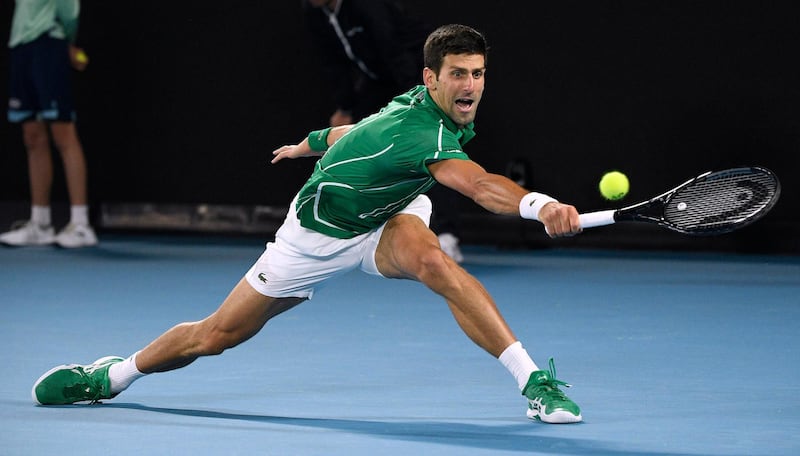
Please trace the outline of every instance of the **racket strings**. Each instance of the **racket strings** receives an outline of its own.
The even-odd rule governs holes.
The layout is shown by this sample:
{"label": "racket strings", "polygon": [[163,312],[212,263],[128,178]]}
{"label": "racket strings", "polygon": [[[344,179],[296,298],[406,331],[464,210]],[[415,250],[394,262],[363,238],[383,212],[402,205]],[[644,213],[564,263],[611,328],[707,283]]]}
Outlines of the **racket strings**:
{"label": "racket strings", "polygon": [[695,233],[728,231],[755,220],[771,208],[778,191],[778,184],[773,175],[765,173],[756,173],[750,169],[712,174],[706,179],[698,181],[678,191],[670,200],[665,209],[664,217],[667,222],[682,230]]}

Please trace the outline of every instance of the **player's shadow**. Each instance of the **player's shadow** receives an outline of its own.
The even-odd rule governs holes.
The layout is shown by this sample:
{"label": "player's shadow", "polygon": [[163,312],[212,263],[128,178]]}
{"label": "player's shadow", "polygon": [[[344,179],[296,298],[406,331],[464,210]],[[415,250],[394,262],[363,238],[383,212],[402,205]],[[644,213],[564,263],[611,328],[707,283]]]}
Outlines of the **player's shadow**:
{"label": "player's shadow", "polygon": [[[599,456],[614,455],[618,456],[647,454],[657,456],[689,456],[683,453],[627,451],[623,449],[610,447],[607,442],[585,439],[569,439],[534,435],[530,435],[537,424],[527,422],[518,424],[497,426],[441,421],[387,421],[277,416],[224,412],[209,410],[155,407],[132,403],[115,403],[103,405],[106,407],[137,410],[158,413],[204,418],[241,421],[342,431],[390,439],[429,443],[433,444],[479,448],[490,450],[528,452],[535,451],[550,454],[577,454]],[[580,426],[584,424],[568,426]]]}

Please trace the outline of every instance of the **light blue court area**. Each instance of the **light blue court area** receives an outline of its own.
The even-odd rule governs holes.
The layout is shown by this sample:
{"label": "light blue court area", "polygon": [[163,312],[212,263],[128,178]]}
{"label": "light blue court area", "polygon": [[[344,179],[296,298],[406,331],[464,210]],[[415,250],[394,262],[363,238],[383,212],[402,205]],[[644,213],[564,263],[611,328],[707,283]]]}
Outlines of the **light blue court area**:
{"label": "light blue court area", "polygon": [[499,362],[473,345],[458,328],[444,303],[417,283],[350,274],[317,294],[314,299],[271,321],[257,337],[219,357],[202,359],[183,370],[143,378],[116,399],[94,406],[36,407],[30,399],[30,388],[39,375],[58,363],[88,363],[107,354],[127,356],[178,322],[200,319],[212,312],[262,251],[261,240],[116,234],[103,237],[97,248],[75,251],[48,248],[0,249],[0,376],[0,454],[5,455],[504,455],[800,455],[800,257],[567,250],[513,251],[467,246],[465,267],[484,283],[539,366],[555,357],[558,378],[575,385],[566,392],[583,408],[584,424],[547,426],[525,419],[525,402],[511,376]]}

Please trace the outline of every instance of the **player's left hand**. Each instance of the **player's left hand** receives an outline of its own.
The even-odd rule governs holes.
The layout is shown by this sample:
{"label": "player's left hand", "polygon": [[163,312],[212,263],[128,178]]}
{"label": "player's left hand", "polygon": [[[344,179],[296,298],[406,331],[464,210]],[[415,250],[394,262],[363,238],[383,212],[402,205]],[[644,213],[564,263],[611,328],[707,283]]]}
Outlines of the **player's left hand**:
{"label": "player's left hand", "polygon": [[288,158],[292,159],[302,157],[322,156],[322,152],[316,152],[312,151],[308,144],[307,139],[304,139],[301,143],[294,145],[285,145],[272,152],[274,157],[271,161],[272,165],[283,159]]}
{"label": "player's left hand", "polygon": [[544,224],[546,233],[552,238],[565,237],[573,236],[582,232],[578,211],[574,206],[557,202],[550,202],[542,207],[539,213],[539,219]]}

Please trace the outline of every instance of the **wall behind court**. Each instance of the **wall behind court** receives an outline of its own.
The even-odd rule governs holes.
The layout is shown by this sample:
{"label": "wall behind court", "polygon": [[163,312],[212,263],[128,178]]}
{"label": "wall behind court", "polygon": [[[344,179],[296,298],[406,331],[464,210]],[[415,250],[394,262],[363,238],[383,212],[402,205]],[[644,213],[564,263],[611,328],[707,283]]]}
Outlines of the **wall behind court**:
{"label": "wall behind court", "polygon": [[[795,2],[710,1],[641,2],[591,1],[533,2],[460,2],[457,10],[440,1],[408,0],[411,11],[427,14],[431,24],[464,22],[485,32],[492,46],[485,97],[476,122],[477,138],[466,147],[471,156],[491,171],[504,173],[509,160],[521,158],[532,163],[532,186],[588,211],[609,207],[595,189],[602,172],[619,168],[630,176],[633,188],[625,203],[647,198],[705,170],[755,164],[772,168],[783,180],[781,203],[760,223],[737,234],[722,248],[798,252],[800,197],[794,177],[800,170],[800,64],[795,56],[800,48],[800,31],[795,24],[800,8]],[[270,152],[279,145],[294,142],[310,130],[324,125],[333,105],[304,29],[299,1],[160,2],[145,0],[133,6],[114,2],[84,1],[79,41],[92,58],[88,71],[76,77],[80,131],[89,160],[92,206],[110,202],[140,202],[285,205],[309,173],[314,162],[303,159],[269,166]],[[0,201],[28,200],[25,159],[18,128],[5,122],[0,125]],[[7,37],[13,2],[3,2],[0,34]],[[0,52],[0,85],[7,88],[8,50]],[[53,198],[67,199],[59,168]],[[471,236],[481,241],[481,221],[475,219]],[[463,207],[467,214],[483,213],[467,201]]]}

